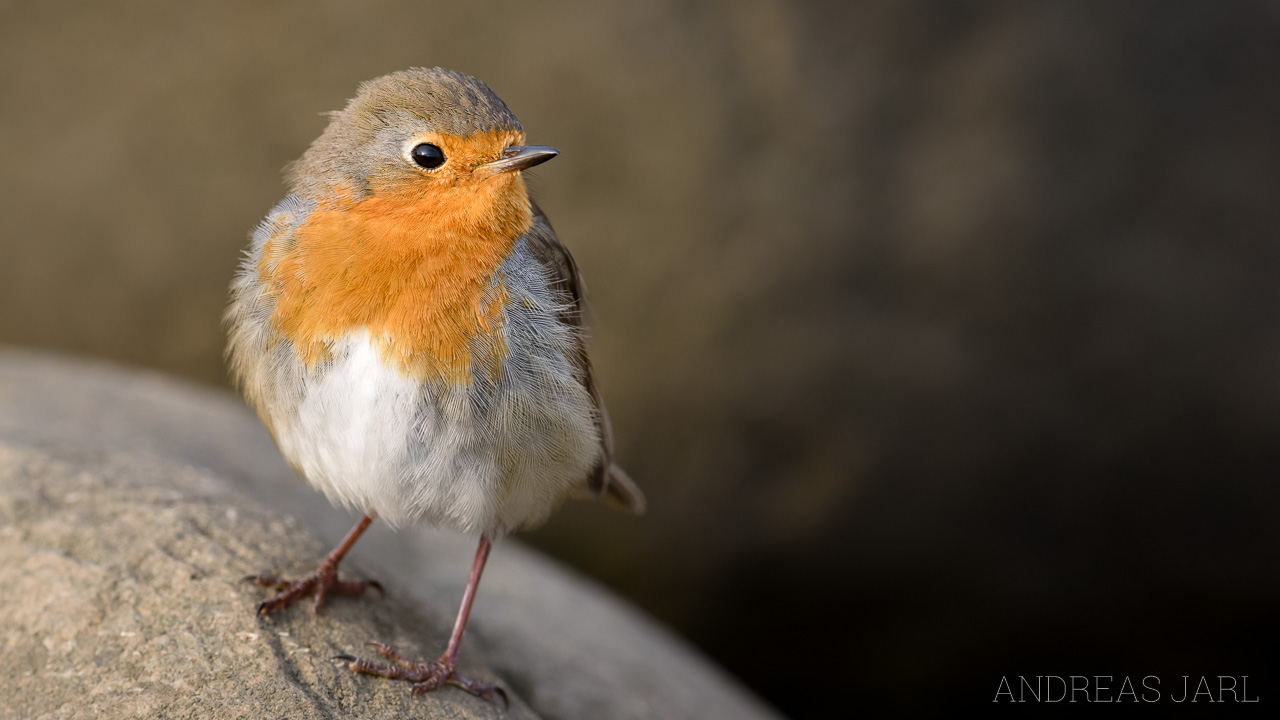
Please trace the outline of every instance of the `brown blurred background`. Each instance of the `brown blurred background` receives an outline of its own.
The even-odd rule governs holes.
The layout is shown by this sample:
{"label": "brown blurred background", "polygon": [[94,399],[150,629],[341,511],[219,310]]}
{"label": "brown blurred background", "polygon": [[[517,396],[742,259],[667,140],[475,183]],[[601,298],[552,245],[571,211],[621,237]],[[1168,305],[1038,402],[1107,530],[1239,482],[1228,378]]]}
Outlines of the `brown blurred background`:
{"label": "brown blurred background", "polygon": [[583,268],[595,303],[593,353],[628,469],[650,492],[652,512],[641,521],[575,505],[528,539],[608,583],[678,629],[791,716],[827,717],[853,706],[988,708],[1001,675],[1251,674],[1274,689],[1280,584],[1280,8],[1267,2],[780,2],[424,2],[0,3],[0,341],[98,356],[226,386],[219,321],[230,275],[250,229],[283,193],[279,170],[304,149],[362,80],[411,65],[445,65],[482,77],[518,112],[533,142],[557,145],[564,156],[536,171],[534,192]]}

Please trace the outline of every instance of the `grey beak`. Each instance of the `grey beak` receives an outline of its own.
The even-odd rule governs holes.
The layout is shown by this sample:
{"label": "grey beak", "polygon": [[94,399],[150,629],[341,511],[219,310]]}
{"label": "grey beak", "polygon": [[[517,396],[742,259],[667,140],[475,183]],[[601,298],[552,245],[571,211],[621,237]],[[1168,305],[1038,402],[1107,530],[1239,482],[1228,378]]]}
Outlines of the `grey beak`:
{"label": "grey beak", "polygon": [[484,171],[491,175],[501,173],[527,169],[547,161],[557,156],[560,152],[551,146],[525,145],[521,146],[510,146],[504,151],[504,158],[478,166],[477,170]]}

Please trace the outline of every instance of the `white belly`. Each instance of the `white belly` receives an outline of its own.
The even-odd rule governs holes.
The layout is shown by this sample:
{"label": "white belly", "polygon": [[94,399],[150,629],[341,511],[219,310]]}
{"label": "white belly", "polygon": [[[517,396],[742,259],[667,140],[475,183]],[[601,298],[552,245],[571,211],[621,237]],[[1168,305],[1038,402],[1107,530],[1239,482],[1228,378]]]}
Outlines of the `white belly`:
{"label": "white belly", "polygon": [[[294,411],[274,421],[279,448],[309,482],[335,502],[376,514],[392,524],[421,521],[465,531],[498,533],[542,521],[575,484],[581,482],[594,463],[599,442],[586,392],[568,375],[549,385],[545,362],[535,375],[521,369],[526,363],[504,363],[503,381],[484,390],[462,387],[450,389],[423,383],[384,363],[365,331],[334,343],[332,364],[308,377]],[[487,392],[483,402],[476,402],[476,392]]]}
{"label": "white belly", "polygon": [[[422,391],[421,384],[383,363],[365,332],[346,339],[334,349],[332,367],[307,379],[300,401],[288,418],[277,419],[276,436],[281,451],[311,484],[325,493],[332,501],[374,512],[392,522],[407,520],[410,498],[401,477],[407,474],[405,464],[412,435],[411,426]],[[482,486],[455,512],[466,516],[467,505],[486,504]]]}

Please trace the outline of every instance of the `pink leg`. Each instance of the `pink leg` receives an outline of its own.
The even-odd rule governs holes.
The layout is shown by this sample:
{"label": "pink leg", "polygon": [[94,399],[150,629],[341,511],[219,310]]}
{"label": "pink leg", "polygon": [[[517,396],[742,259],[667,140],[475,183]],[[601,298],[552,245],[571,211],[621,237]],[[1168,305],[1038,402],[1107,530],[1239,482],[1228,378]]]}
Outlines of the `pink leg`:
{"label": "pink leg", "polygon": [[350,669],[355,672],[414,682],[412,695],[417,696],[440,688],[447,684],[456,686],[470,693],[488,700],[501,695],[505,705],[507,697],[504,691],[498,686],[466,678],[456,672],[461,642],[478,587],[481,575],[491,548],[491,540],[486,536],[482,536],[473,563],[470,576],[448,645],[443,655],[433,663],[414,662],[406,659],[391,647],[378,643],[370,643],[384,656],[390,659],[394,664],[390,666],[380,665],[345,654],[334,657],[347,661]]}
{"label": "pink leg", "polygon": [[321,612],[327,594],[354,596],[362,595],[368,587],[373,587],[384,595],[383,587],[377,581],[342,581],[337,579],[337,566],[374,519],[375,515],[371,513],[364,516],[311,574],[295,582],[266,575],[251,575],[243,578],[260,586],[272,588],[283,591],[271,599],[258,605],[257,614],[264,615],[286,606],[312,590],[315,594],[314,608],[317,613]]}

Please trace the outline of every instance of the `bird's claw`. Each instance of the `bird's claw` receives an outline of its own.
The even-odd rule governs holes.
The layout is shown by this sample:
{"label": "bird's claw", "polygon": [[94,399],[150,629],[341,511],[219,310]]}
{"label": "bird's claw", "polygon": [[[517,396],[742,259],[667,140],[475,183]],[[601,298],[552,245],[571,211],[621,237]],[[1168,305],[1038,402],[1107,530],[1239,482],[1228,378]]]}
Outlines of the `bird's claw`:
{"label": "bird's claw", "polygon": [[381,584],[374,580],[338,580],[336,567],[323,562],[316,570],[298,581],[291,581],[268,575],[247,575],[240,582],[251,582],[259,586],[275,589],[280,591],[276,596],[258,604],[256,615],[266,615],[290,604],[308,593],[315,592],[314,610],[318,613],[322,611],[326,597],[330,595],[355,596],[361,595],[370,587],[377,589],[381,597],[385,597],[385,590]]}
{"label": "bird's claw", "polygon": [[414,697],[436,690],[446,685],[452,685],[489,702],[501,697],[504,708],[510,706],[506,691],[494,684],[471,679],[456,673],[456,659],[442,658],[432,663],[415,662],[407,659],[392,647],[372,640],[368,645],[375,648],[380,654],[392,661],[393,665],[382,665],[344,654],[334,657],[346,661],[350,670],[354,672],[413,682],[412,693]]}

